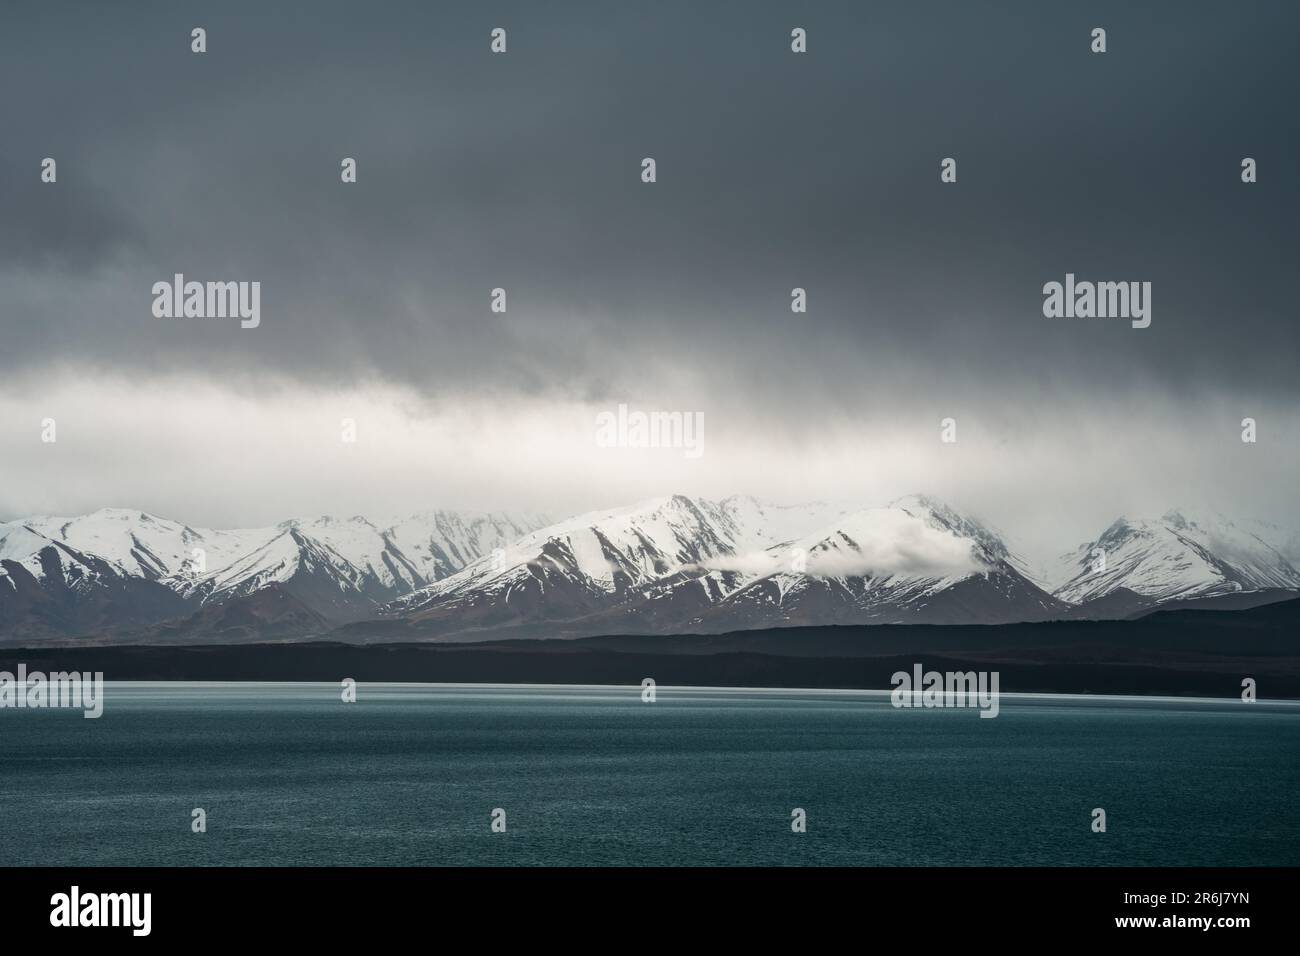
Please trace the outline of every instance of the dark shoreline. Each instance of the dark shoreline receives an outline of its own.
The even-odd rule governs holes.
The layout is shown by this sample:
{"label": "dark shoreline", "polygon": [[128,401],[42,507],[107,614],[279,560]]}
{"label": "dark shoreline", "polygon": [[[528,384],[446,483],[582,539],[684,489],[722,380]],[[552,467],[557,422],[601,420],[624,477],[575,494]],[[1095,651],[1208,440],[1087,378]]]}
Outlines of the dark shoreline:
{"label": "dark shoreline", "polygon": [[1300,698],[1300,599],[1244,610],[1186,610],[1157,613],[1136,621],[1081,621],[995,626],[888,625],[767,629],[718,635],[618,636],[564,640],[502,640],[479,643],[347,643],[325,642],[0,647],[0,670],[13,672],[21,662],[31,670],[102,671],[107,680],[334,682],[348,676],[359,681],[522,684],[639,684],[647,676],[662,685],[739,687],[889,689],[892,674],[920,664],[928,670],[998,671],[1001,691],[1240,698],[1243,678],[1254,678],[1260,699]]}
{"label": "dark shoreline", "polygon": [[278,645],[21,649],[0,651],[0,670],[15,671],[20,662],[29,670],[102,672],[106,680],[332,682],[348,677],[364,682],[535,684],[607,684],[637,686],[648,676],[661,685],[788,688],[889,689],[892,673],[911,670],[916,663],[937,671],[998,671],[1001,692],[1025,692],[1153,696],[1240,697],[1242,676],[1255,678],[1261,698],[1300,698],[1296,659],[1224,660],[1212,669],[1136,663],[1034,662],[925,654],[846,658],[787,657],[753,653],[698,655],[629,653],[602,651],[564,652],[488,649],[442,645],[355,646],[314,644]]}

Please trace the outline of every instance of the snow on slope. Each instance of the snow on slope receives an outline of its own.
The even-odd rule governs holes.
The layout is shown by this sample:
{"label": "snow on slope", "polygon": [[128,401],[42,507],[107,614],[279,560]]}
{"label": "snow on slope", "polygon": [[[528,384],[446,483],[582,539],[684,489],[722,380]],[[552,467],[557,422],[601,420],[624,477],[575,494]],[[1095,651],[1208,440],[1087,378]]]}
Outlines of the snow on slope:
{"label": "snow on slope", "polygon": [[[1118,519],[1099,538],[1062,557],[1059,575],[1064,581],[1054,592],[1058,598],[1077,604],[1125,588],[1143,596],[1163,601],[1275,588],[1300,588],[1300,572],[1276,549],[1252,530],[1252,522],[1238,524],[1214,512],[1192,517],[1174,509],[1157,519]],[[1097,566],[1101,553],[1105,559],[1104,569]]]}
{"label": "snow on slope", "polygon": [[773,546],[787,543],[804,536],[814,529],[831,525],[836,519],[857,510],[851,506],[818,501],[791,505],[776,504],[762,501],[751,496],[731,496],[717,503],[719,524],[737,552],[741,554],[763,551]]}
{"label": "snow on slope", "polygon": [[[325,516],[312,519],[294,519],[281,524],[281,530],[296,530],[305,538],[323,545],[355,573],[340,570],[348,577],[373,580],[382,588],[404,593],[424,585],[428,581],[417,562],[411,560],[395,545],[389,536],[364,517],[355,516],[346,520]],[[294,542],[293,535],[287,541]]]}
{"label": "snow on slope", "polygon": [[183,612],[187,604],[164,585],[124,570],[117,564],[74,549],[69,544],[47,537],[20,521],[0,525],[0,640],[20,636],[38,638],[100,633],[107,629],[144,625]]}
{"label": "snow on slope", "polygon": [[1282,555],[1293,567],[1300,569],[1300,529],[1287,529],[1272,523],[1251,519],[1236,521],[1237,528],[1260,539]]}
{"label": "snow on slope", "polygon": [[[38,582],[84,590],[100,579],[126,579],[156,582],[193,604],[210,604],[250,595],[273,585],[289,585],[289,590],[318,612],[343,620],[367,615],[391,599],[445,576],[545,521],[538,516],[466,515],[438,510],[401,519],[382,529],[363,517],[294,519],[272,527],[228,531],[194,527],[140,511],[108,508],[80,517],[39,516],[0,524],[0,560],[15,561]],[[407,542],[413,553],[409,557],[398,542]]]}
{"label": "snow on slope", "polygon": [[447,577],[479,559],[551,523],[548,516],[530,513],[507,514],[498,512],[470,515],[447,511],[429,511],[407,517],[390,524],[384,532],[388,539],[418,570],[425,583],[431,583]]}
{"label": "snow on slope", "polygon": [[85,516],[71,517],[39,516],[27,519],[22,523],[51,540],[61,542],[78,551],[101,558],[128,574],[151,580],[157,580],[181,573],[194,563],[196,549],[204,553],[207,568],[220,567],[260,546],[276,534],[273,528],[232,531],[197,529],[143,512],[116,508],[105,508]]}
{"label": "snow on slope", "polygon": [[776,568],[747,581],[699,619],[704,625],[765,626],[782,623],[849,623],[870,620],[949,619],[980,623],[987,619],[1015,618],[1034,619],[1049,615],[1060,606],[1020,573],[1002,539],[981,524],[928,497],[913,494],[888,505],[843,516],[832,525],[771,552]]}
{"label": "snow on slope", "polygon": [[[66,549],[57,547],[53,540],[20,522],[11,522],[0,526],[0,562],[11,562],[39,580],[51,574],[57,575],[59,584],[74,591],[83,590],[94,585],[102,574],[91,565]],[[11,591],[16,590],[17,585],[9,571],[0,564],[0,587],[6,587]]]}
{"label": "snow on slope", "polygon": [[905,614],[926,606],[927,598],[978,577],[936,614],[1014,615],[1017,611],[1035,619],[1059,609],[1061,605],[1019,574],[1005,545],[991,530],[931,499],[912,495],[888,507],[859,511],[823,504],[778,507],[750,498],[730,498],[717,502],[678,495],[627,507],[588,513],[528,535],[494,561],[484,560],[392,604],[385,613],[410,618],[434,633],[564,623],[555,633],[644,628],[657,631],[699,624],[710,630],[781,623],[786,609],[796,607],[816,624],[822,615],[837,623],[863,611]]}
{"label": "snow on slope", "polygon": [[[625,507],[597,510],[550,525],[543,516],[428,512],[393,521],[325,517],[293,519],[273,527],[225,531],[194,527],[135,510],[106,509],[76,518],[41,516],[0,525],[0,625],[13,629],[39,617],[40,626],[106,627],[121,607],[135,620],[249,598],[275,589],[336,623],[390,615],[411,619],[435,634],[529,625],[548,635],[554,622],[576,623],[564,633],[584,629],[713,630],[787,623],[857,623],[898,620],[964,623],[1058,616],[1064,602],[1081,603],[1123,588],[1158,601],[1273,588],[1300,588],[1300,570],[1281,552],[1296,549],[1296,536],[1271,525],[1174,511],[1152,521],[1117,520],[1099,539],[1064,557],[1055,598],[1039,589],[997,532],[931,498],[911,494],[884,507],[862,510],[824,503],[783,506],[740,495],[715,501],[675,494]],[[1100,546],[1107,551],[1107,569],[1094,574],[1091,553]],[[85,614],[71,607],[85,594]]]}
{"label": "snow on slope", "polygon": [[477,595],[486,600],[497,594],[507,601],[513,588],[534,582],[543,590],[561,581],[594,594],[615,594],[637,586],[645,586],[678,569],[735,552],[732,535],[739,531],[735,519],[728,522],[726,513],[714,503],[678,495],[617,508],[588,512],[532,532],[501,551],[477,561],[456,574],[396,602],[391,610],[401,613],[444,602],[456,596]]}

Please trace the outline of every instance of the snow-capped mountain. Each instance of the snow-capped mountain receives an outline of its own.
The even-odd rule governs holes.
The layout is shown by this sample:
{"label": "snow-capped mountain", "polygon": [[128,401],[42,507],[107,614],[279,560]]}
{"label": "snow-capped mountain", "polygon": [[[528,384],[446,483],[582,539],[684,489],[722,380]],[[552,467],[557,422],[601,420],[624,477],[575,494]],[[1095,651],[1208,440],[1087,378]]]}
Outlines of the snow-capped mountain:
{"label": "snow-capped mountain", "polygon": [[1271,534],[1277,543],[1286,547],[1287,536],[1274,526],[1256,522],[1235,522],[1215,513],[1193,516],[1173,509],[1157,519],[1118,519],[1096,539],[1061,557],[1054,596],[1074,604],[1095,600],[1122,589],[1157,602],[1207,597],[1242,592],[1300,588],[1300,571],[1264,536]]}
{"label": "snow-capped mountain", "polygon": [[130,573],[114,562],[78,550],[21,523],[0,524],[0,638],[22,635],[41,639],[67,634],[93,633],[112,628],[144,625],[182,613],[186,602],[168,588],[144,576]]}
{"label": "snow-capped mountain", "polygon": [[675,495],[551,522],[541,515],[431,511],[396,520],[323,517],[288,520],[262,528],[223,530],[195,527],[140,511],[109,509],[71,518],[40,516],[0,524],[0,640],[83,638],[157,641],[293,639],[327,635],[343,639],[473,640],[483,638],[710,632],[788,625],[892,623],[997,623],[1079,616],[1120,617],[1176,600],[1273,594],[1277,589],[1300,589],[1300,572],[1283,551],[1296,547],[1296,535],[1271,525],[1175,511],[1153,520],[1119,519],[1098,538],[1063,556],[1049,594],[996,530],[929,497],[911,495],[874,509],[823,503],[777,505],[741,495],[717,500]]}
{"label": "snow-capped mountain", "polygon": [[716,502],[676,495],[630,506],[585,513],[520,537],[513,545],[473,564],[457,574],[397,601],[392,611],[417,615],[425,609],[462,605],[466,596],[476,603],[485,597],[499,596],[503,605],[514,601],[521,606],[545,595],[546,603],[554,604],[564,594],[593,608],[654,585],[678,573],[702,574],[739,568],[766,560],[766,551],[841,510],[823,503],[794,506],[771,506],[749,497],[735,497]]}
{"label": "snow-capped mountain", "polygon": [[1300,570],[1300,529],[1293,528],[1287,529],[1272,523],[1251,519],[1236,521],[1236,526],[1242,531],[1251,535],[1264,542],[1284,557],[1294,567]]}
{"label": "snow-capped mountain", "polygon": [[543,514],[493,512],[473,515],[447,511],[430,511],[406,517],[387,526],[384,533],[389,542],[413,563],[425,583],[435,582],[451,575],[477,560],[551,523],[551,519]]}
{"label": "snow-capped mountain", "polygon": [[382,575],[374,569],[388,553],[353,554],[361,563],[354,564],[328,544],[291,524],[284,527],[267,542],[231,563],[196,579],[177,582],[186,597],[196,598],[199,604],[218,604],[253,595],[273,585],[279,586],[306,606],[332,620],[347,620],[366,616],[394,595],[411,587],[409,583],[388,573]]}
{"label": "snow-capped mountain", "polygon": [[234,531],[217,531],[189,526],[143,512],[117,508],[105,508],[88,515],[73,517],[38,516],[0,526],[0,530],[18,525],[84,554],[92,554],[111,564],[124,574],[156,581],[182,574],[202,556],[209,567],[219,567],[260,546],[274,534],[271,528]]}
{"label": "snow-capped mountain", "polygon": [[755,520],[766,512],[753,499],[730,499],[724,504],[678,495],[626,507],[586,513],[536,531],[454,575],[397,601],[387,612],[409,618],[423,628],[462,629],[572,620],[608,609],[684,569],[702,569],[709,563],[732,559],[767,546],[772,532]]}
{"label": "snow-capped mountain", "polygon": [[885,508],[855,511],[822,503],[782,508],[744,497],[712,501],[679,495],[629,507],[585,514],[524,537],[507,551],[397,601],[386,613],[407,620],[415,631],[431,636],[455,634],[461,638],[513,629],[523,633],[577,634],[638,630],[723,630],[793,623],[815,624],[907,620],[979,622],[1042,619],[1064,607],[1023,576],[1005,544],[986,527],[931,499],[912,495]]}
{"label": "snow-capped mountain", "polygon": [[[0,524],[0,639],[16,633],[81,632],[86,628],[159,622],[201,608],[249,599],[272,588],[282,596],[278,612],[335,623],[369,617],[393,599],[447,575],[546,521],[542,516],[464,515],[436,510],[381,526],[360,517],[295,519],[270,527],[229,531],[194,527],[139,511],[103,509],[87,516],[65,517],[41,516]],[[112,604],[97,616],[86,610],[103,604],[111,595]]]}
{"label": "snow-capped mountain", "polygon": [[844,516],[836,523],[777,551],[779,569],[755,577],[699,618],[708,629],[773,626],[777,624],[842,624],[879,622],[975,623],[1038,620],[1061,614],[1064,606],[1026,578],[1005,543],[984,525],[924,496],[907,496],[884,508],[870,509]]}

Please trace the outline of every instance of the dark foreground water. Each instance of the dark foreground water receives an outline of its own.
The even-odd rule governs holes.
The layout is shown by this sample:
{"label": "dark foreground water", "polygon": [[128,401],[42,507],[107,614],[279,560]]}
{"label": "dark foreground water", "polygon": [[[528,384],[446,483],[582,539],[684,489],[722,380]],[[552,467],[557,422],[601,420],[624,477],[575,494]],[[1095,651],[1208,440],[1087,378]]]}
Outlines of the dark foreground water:
{"label": "dark foreground water", "polygon": [[[1002,698],[1000,717],[981,720],[973,710],[895,710],[880,693],[659,688],[656,703],[641,703],[639,689],[361,685],[358,704],[342,704],[337,685],[241,684],[111,684],[103,718],[86,721],[78,711],[0,710],[0,864],[89,865],[128,864],[516,864],[1219,865],[1300,864],[1300,705],[1293,703],[1031,696]],[[191,833],[191,810],[206,809],[208,832]],[[1106,809],[1107,833],[1091,833],[1091,810]],[[807,833],[791,832],[791,810],[807,812]],[[493,808],[506,810],[506,833],[489,829]]]}

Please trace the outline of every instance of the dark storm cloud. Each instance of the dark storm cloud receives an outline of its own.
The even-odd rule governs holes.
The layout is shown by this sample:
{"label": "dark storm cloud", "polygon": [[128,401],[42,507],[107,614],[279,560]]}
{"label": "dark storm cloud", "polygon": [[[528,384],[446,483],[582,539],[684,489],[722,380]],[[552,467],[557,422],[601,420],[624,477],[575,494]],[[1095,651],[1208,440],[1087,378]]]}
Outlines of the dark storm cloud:
{"label": "dark storm cloud", "polygon": [[[789,408],[793,396],[843,410],[905,386],[988,407],[1109,391],[1217,392],[1288,401],[1297,395],[1294,289],[1297,214],[1294,34],[1300,18],[1292,4],[1163,6],[848,2],[799,4],[466,3],[150,4],[9,9],[0,42],[0,81],[6,93],[0,228],[0,373],[78,359],[132,374],[155,370],[332,384],[377,375],[427,392],[560,393],[601,400],[632,392],[697,408],[711,393]],[[194,279],[261,280],[263,321],[259,330],[152,318],[149,287],[179,271]],[[1040,288],[1063,275],[1153,283],[1153,326],[1140,332],[1119,321],[1044,319]],[[789,53],[789,29],[808,28],[810,54]],[[810,314],[789,313],[791,287],[808,288]],[[209,53],[189,53],[190,27],[208,28]],[[939,159],[958,158],[958,184],[939,184]],[[509,53],[489,54],[488,31],[508,28]],[[38,182],[39,161],[58,158],[58,186]],[[1106,26],[1110,52],[1090,54],[1088,31]],[[1260,183],[1239,182],[1242,156],[1260,161]],[[357,158],[360,182],[339,184],[341,157]],[[657,158],[659,183],[639,183],[641,157]],[[487,294],[506,287],[510,312],[493,316]]]}
{"label": "dark storm cloud", "polygon": [[141,238],[131,218],[122,211],[106,207],[102,197],[83,183],[67,183],[67,188],[39,190],[13,186],[33,180],[33,170],[39,168],[28,156],[20,166],[17,155],[10,153],[0,156],[0,182],[5,183],[5,217],[0,229],[0,261],[7,270],[52,270],[71,275],[83,275],[110,264],[117,253],[138,243]]}

